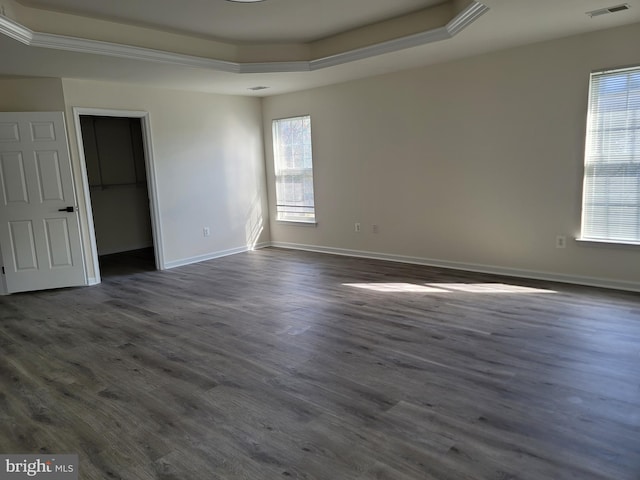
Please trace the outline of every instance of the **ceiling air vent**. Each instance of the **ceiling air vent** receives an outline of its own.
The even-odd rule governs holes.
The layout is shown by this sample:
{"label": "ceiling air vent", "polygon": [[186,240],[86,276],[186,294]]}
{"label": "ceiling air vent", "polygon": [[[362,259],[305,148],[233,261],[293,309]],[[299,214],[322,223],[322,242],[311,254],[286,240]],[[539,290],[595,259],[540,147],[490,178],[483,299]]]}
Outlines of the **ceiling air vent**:
{"label": "ceiling air vent", "polygon": [[630,9],[630,5],[626,3],[624,4],[618,5],[601,9],[591,11],[585,13],[591,17],[594,17],[617,12]]}

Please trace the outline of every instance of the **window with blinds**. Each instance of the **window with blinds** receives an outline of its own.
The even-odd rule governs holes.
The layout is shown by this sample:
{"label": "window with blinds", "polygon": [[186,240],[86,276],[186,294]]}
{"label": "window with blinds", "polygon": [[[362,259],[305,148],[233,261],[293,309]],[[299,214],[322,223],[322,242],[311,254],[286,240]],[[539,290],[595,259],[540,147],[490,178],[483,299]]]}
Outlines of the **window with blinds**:
{"label": "window with blinds", "polygon": [[273,121],[273,136],[276,190],[277,220],[297,222],[315,223],[315,216],[311,132],[311,120],[309,115],[299,117],[282,119]]}
{"label": "window with blinds", "polygon": [[582,240],[640,244],[640,67],[626,69],[593,73],[591,79],[585,157],[582,221]]}

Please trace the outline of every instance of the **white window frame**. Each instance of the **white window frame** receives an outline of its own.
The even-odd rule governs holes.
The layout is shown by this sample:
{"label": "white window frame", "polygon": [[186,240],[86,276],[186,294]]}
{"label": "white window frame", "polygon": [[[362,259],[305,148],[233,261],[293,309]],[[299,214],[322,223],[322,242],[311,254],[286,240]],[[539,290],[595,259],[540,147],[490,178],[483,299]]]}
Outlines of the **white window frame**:
{"label": "white window frame", "polygon": [[593,72],[590,79],[589,104],[585,148],[581,234],[578,240],[584,241],[632,245],[640,245],[640,66],[630,68]]}
{"label": "white window frame", "polygon": [[[313,153],[311,137],[311,115],[297,116],[272,120],[272,129],[276,201],[276,217],[278,221],[290,223],[316,225],[313,166]],[[290,136],[288,144],[281,131],[285,127],[287,122],[291,123],[298,122],[306,123],[309,129],[296,139]]]}

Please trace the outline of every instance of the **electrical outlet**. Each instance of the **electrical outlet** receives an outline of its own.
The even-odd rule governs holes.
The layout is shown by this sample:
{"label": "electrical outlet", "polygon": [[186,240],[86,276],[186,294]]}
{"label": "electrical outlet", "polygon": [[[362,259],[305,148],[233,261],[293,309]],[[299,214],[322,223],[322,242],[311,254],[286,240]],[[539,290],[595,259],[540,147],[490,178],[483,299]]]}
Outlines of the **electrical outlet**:
{"label": "electrical outlet", "polygon": [[556,238],[556,248],[562,249],[566,248],[566,237],[562,235],[558,235]]}
{"label": "electrical outlet", "polygon": [[211,232],[209,227],[203,227],[203,236],[205,237],[209,237]]}
{"label": "electrical outlet", "polygon": [[354,228],[355,232],[360,232],[361,230],[361,224],[358,222],[354,224]]}
{"label": "electrical outlet", "polygon": [[377,224],[373,224],[372,227],[372,233],[376,234],[379,233],[379,226]]}

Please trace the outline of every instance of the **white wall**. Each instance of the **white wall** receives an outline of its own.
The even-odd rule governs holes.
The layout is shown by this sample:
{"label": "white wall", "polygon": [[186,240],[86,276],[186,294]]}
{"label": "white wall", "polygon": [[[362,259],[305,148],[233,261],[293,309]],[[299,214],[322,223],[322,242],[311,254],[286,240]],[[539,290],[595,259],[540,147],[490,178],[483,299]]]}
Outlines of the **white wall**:
{"label": "white wall", "polygon": [[[271,220],[272,241],[320,249],[329,248],[407,257],[432,263],[516,273],[640,289],[639,248],[582,244],[570,240],[566,249],[555,249],[556,235],[577,236],[580,229],[582,168],[589,74],[592,70],[640,63],[640,24],[626,27],[508,50],[444,64],[302,92],[268,98],[263,101],[264,132],[270,132],[272,119],[303,114],[312,115],[316,199],[318,227],[290,227]],[[269,187],[274,180],[271,138],[266,133],[265,152]],[[275,194],[270,187],[269,204],[275,220]],[[362,232],[354,233],[354,222],[362,222]],[[379,234],[372,233],[372,224],[379,225]]]}
{"label": "white wall", "polygon": [[[264,242],[269,238],[261,124],[261,105],[259,99],[157,89],[89,81],[62,79],[68,118],[72,116],[72,107],[86,107],[125,110],[149,111],[151,125],[159,201],[160,220],[164,243],[165,266],[170,267],[244,249],[256,242]],[[74,170],[78,178],[79,160],[74,125],[68,125]],[[205,225],[211,229],[211,237],[202,236]],[[80,177],[75,180],[80,185]]]}

